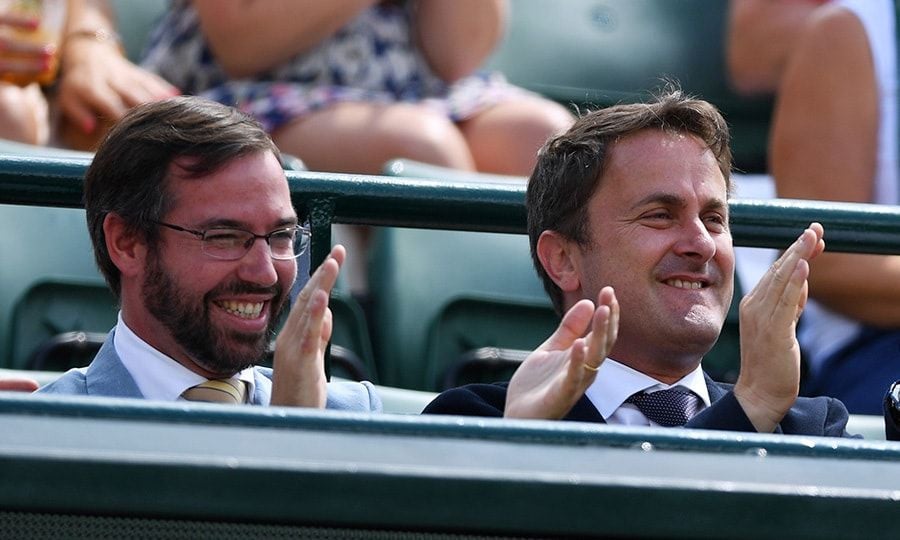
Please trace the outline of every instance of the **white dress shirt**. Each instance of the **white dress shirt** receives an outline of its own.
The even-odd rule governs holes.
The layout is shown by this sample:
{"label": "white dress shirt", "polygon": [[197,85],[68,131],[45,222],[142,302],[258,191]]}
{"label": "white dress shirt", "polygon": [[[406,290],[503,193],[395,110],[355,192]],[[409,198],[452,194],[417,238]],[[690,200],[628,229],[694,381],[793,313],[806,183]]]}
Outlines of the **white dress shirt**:
{"label": "white dress shirt", "polygon": [[673,384],[667,385],[610,358],[606,358],[599,368],[595,381],[587,390],[585,394],[608,424],[655,426],[659,425],[647,419],[635,405],[624,402],[632,395],[641,391],[653,392],[681,386],[692,391],[701,399],[702,403],[698,411],[703,410],[710,405],[709,393],[703,373],[702,367],[698,366],[695,370]]}
{"label": "white dress shirt", "polygon": [[[180,395],[187,389],[208,380],[191,371],[173,359],[156,350],[132,331],[124,322],[120,311],[115,331],[114,340],[115,350],[123,364],[133,378],[138,388],[147,400],[173,401],[184,400]],[[248,401],[253,397],[255,384],[254,371],[252,366],[235,375],[247,384]]]}

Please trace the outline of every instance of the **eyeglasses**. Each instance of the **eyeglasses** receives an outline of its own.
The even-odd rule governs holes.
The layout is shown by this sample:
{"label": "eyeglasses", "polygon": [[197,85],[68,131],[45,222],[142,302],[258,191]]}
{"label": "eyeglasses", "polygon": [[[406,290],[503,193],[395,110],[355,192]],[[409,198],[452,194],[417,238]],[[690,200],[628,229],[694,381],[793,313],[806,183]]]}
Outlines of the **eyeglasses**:
{"label": "eyeglasses", "polygon": [[228,228],[213,228],[202,231],[188,229],[172,224],[156,221],[155,224],[177,231],[192,234],[201,240],[201,252],[213,258],[231,261],[241,259],[249,252],[256,239],[264,239],[268,245],[272,259],[280,260],[288,260],[296,258],[305,252],[310,242],[310,229],[299,225],[294,225],[274,230],[264,235],[258,235],[242,229]]}

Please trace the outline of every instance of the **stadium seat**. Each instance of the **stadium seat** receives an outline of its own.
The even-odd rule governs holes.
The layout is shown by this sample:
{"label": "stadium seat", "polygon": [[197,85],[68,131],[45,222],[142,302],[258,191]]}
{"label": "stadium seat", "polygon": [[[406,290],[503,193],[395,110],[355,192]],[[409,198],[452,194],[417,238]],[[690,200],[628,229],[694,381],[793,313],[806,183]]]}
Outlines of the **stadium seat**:
{"label": "stadium seat", "polygon": [[[393,228],[382,228],[375,232],[371,253],[370,284],[373,306],[373,338],[380,384],[433,391],[441,387],[444,375],[458,355],[466,349],[483,347],[532,348],[542,342],[550,332],[540,331],[553,317],[549,302],[531,264],[527,238],[521,235]],[[495,320],[500,312],[507,322]]]}
{"label": "stadium seat", "polygon": [[[112,325],[85,327],[80,322],[97,321],[92,310],[90,315],[75,308],[72,303],[75,298],[97,298],[96,290],[105,290],[105,284],[95,267],[91,245],[86,228],[83,209],[74,209],[12,205],[0,205],[0,252],[3,256],[0,266],[0,348],[3,356],[0,366],[22,368],[28,363],[28,358],[38,346],[37,340],[56,331],[64,332],[77,330],[106,332]],[[29,317],[33,315],[32,324],[14,320],[13,312]],[[50,310],[41,316],[34,313],[38,304]],[[73,294],[63,294],[61,290],[70,286]],[[30,305],[32,300],[37,301],[37,305]]]}
{"label": "stadium seat", "polygon": [[13,310],[10,337],[10,349],[14,367],[36,370],[49,370],[64,371],[72,367],[86,366],[90,363],[111,328],[117,323],[117,302],[104,282],[94,280],[90,281],[60,280],[41,280],[30,287],[17,302]]}
{"label": "stadium seat", "polygon": [[[507,381],[527,354],[546,339],[557,327],[560,320],[546,299],[495,297],[488,292],[477,296],[463,295],[450,299],[440,308],[430,326],[426,346],[426,380],[441,390],[475,382]],[[499,269],[492,282],[505,280],[505,272]]]}
{"label": "stadium seat", "polygon": [[332,312],[333,322],[331,360],[331,375],[357,380],[368,380],[377,383],[377,372],[375,368],[371,342],[364,312],[358,303],[346,289],[334,288],[329,303],[329,307]]}
{"label": "stadium seat", "polygon": [[750,99],[739,96],[730,89],[726,76],[724,48],[728,2],[701,0],[627,0],[570,0],[562,4],[554,0],[531,0],[513,3],[506,39],[487,63],[488,67],[502,71],[511,82],[567,105],[572,104],[580,108],[594,108],[644,99],[648,91],[659,87],[665,77],[678,80],[686,91],[710,101],[721,109],[732,128],[735,164],[747,173],[765,171],[768,128],[771,114],[771,101],[767,99]]}

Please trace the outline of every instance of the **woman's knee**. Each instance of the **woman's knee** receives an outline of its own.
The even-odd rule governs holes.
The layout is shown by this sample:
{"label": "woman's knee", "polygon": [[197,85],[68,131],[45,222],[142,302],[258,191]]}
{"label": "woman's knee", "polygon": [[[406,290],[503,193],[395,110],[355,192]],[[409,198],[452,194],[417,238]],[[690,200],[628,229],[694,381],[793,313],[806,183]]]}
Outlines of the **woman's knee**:
{"label": "woman's knee", "polygon": [[0,137],[30,144],[42,145],[47,143],[49,136],[49,118],[47,101],[37,84],[25,87],[20,87],[6,83],[0,83]]}
{"label": "woman's knee", "polygon": [[563,132],[571,126],[575,117],[564,107],[554,102],[539,97],[526,97],[499,104],[464,122],[461,126],[479,169],[484,171],[504,174],[525,175],[529,174],[534,164],[538,150],[550,137]]}
{"label": "woman's knee", "polygon": [[443,115],[420,106],[411,106],[398,109],[385,121],[382,143],[391,148],[395,156],[453,168],[470,170],[474,169],[473,159],[465,138],[456,125],[450,119]]}

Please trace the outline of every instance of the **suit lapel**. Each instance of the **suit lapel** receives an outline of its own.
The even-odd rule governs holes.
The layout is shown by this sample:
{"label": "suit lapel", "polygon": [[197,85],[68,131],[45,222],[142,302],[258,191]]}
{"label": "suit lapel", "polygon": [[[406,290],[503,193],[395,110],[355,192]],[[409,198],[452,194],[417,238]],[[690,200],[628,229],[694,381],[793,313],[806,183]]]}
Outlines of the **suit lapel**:
{"label": "suit lapel", "polygon": [[272,370],[267,368],[254,367],[254,391],[249,404],[266,406],[270,405],[272,381],[271,383]]}
{"label": "suit lapel", "polygon": [[601,423],[606,423],[604,418],[600,414],[589,399],[585,396],[582,397],[569,412],[564,418],[566,421],[577,421]]}

